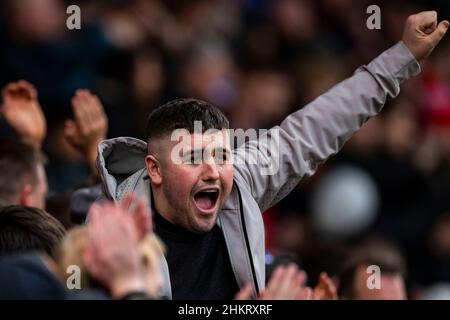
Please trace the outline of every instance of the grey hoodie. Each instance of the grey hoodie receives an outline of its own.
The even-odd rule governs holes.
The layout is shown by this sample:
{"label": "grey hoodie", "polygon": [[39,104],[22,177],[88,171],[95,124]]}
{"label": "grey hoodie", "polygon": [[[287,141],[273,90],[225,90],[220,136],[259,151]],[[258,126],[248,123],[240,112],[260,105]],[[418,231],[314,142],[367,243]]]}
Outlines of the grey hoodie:
{"label": "grey hoodie", "polygon": [[[219,215],[218,223],[223,232],[234,273],[238,284],[241,288],[248,282],[252,283],[254,296],[265,287],[265,268],[264,227],[261,213],[273,206],[282,199],[303,179],[313,175],[318,166],[331,156],[339,151],[347,140],[371,117],[379,113],[388,98],[396,97],[399,93],[401,82],[420,73],[420,66],[403,42],[399,42],[376,58],[369,64],[358,69],[353,76],[338,84],[300,110],[288,116],[280,125],[273,128],[257,139],[252,140],[233,150],[234,162],[234,181],[232,190]],[[144,161],[147,151],[147,143],[134,138],[122,137],[104,141],[99,145],[97,164],[104,189],[104,197],[118,202],[130,191],[151,201],[151,192]],[[163,259],[162,268],[165,280],[162,290],[164,296],[171,297],[171,288],[167,262]],[[277,170],[262,170],[271,166]]]}

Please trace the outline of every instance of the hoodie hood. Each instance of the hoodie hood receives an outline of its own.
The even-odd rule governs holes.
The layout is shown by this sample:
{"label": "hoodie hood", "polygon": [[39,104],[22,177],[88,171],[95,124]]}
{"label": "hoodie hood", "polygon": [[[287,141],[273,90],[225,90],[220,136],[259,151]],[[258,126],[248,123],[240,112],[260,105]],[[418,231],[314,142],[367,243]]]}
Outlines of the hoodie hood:
{"label": "hoodie hood", "polygon": [[145,165],[145,158],[147,154],[147,143],[138,139],[130,137],[121,137],[112,139],[105,140],[99,144],[98,148],[97,167],[104,189],[105,195],[110,199],[116,201],[120,201],[129,190],[133,190],[139,196],[147,196],[150,191],[150,185],[148,181],[148,176]]}

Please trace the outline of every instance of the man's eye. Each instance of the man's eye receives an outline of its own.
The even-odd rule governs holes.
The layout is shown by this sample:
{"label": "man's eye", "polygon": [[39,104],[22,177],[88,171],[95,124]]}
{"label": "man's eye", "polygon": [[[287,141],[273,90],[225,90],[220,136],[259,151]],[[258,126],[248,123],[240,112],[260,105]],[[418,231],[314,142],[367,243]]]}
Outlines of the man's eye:
{"label": "man's eye", "polygon": [[216,150],[215,153],[214,158],[216,163],[218,164],[222,164],[226,163],[229,159],[229,154],[227,151],[223,150]]}
{"label": "man's eye", "polygon": [[195,154],[191,156],[191,163],[196,164],[201,163],[201,155],[197,154]]}
{"label": "man's eye", "polygon": [[194,152],[189,154],[188,154],[183,157],[183,162],[186,164],[200,164],[202,160],[202,156],[201,153]]}

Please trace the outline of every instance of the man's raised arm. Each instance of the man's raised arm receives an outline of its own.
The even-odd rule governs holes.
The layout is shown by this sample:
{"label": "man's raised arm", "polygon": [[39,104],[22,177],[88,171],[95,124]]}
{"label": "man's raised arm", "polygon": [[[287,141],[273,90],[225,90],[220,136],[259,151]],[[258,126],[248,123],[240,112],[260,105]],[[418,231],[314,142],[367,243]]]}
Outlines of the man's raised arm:
{"label": "man's raised arm", "polygon": [[251,141],[234,151],[234,166],[237,174],[244,179],[262,211],[272,206],[288,194],[302,178],[311,176],[320,164],[339,151],[347,140],[370,118],[380,112],[388,97],[393,98],[399,94],[401,82],[419,74],[420,68],[418,62],[428,56],[445,34],[449,26],[448,20],[438,24],[436,11],[427,11],[410,16],[405,23],[404,33],[401,41],[383,53],[367,65],[358,69],[353,76],[338,84],[300,110],[287,117],[280,126],[275,127],[257,140]]}

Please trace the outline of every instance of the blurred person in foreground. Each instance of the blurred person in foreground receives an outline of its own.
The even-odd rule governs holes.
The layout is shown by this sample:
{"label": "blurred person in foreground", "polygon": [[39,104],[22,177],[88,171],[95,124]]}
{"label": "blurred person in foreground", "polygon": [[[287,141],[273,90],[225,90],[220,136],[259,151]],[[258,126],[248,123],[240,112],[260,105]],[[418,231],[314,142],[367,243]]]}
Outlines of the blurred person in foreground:
{"label": "blurred person in foreground", "polygon": [[[151,230],[150,210],[144,201],[139,201],[136,206],[130,212],[126,211],[133,198],[129,195],[119,206],[111,203],[93,204],[89,211],[89,222],[87,226],[80,226],[70,230],[58,251],[56,260],[60,275],[66,282],[70,281],[70,275],[66,271],[72,264],[80,267],[82,276],[81,285],[82,289],[96,288],[109,290],[110,294],[114,297],[124,296],[129,288],[122,289],[120,283],[111,285],[117,270],[127,267],[135,287],[136,297],[151,298],[158,298],[162,280],[160,268],[160,261],[164,253],[164,246]],[[112,259],[111,263],[108,263],[108,259]],[[114,247],[109,243],[114,242]]]}
{"label": "blurred person in foreground", "polygon": [[60,245],[62,240],[65,235],[65,230],[61,223],[48,213],[41,209],[28,207],[24,207],[15,205],[0,207],[0,255],[4,255],[17,253],[36,250],[44,252],[50,257],[54,257],[57,249]]}
{"label": "blurred person in foreground", "polygon": [[[158,297],[159,278],[159,260],[162,253],[160,244],[155,241],[149,241],[151,225],[149,210],[145,204],[137,202],[138,206],[129,211],[125,209],[127,199],[120,205],[114,205],[110,203],[97,204],[90,209],[90,224],[82,229],[75,229],[59,244],[53,250],[54,260],[44,248],[34,247],[28,248],[37,250],[19,254],[0,257],[0,298],[5,299],[144,299]],[[69,282],[68,275],[73,274],[67,267],[73,263],[81,269],[80,290],[69,290]],[[139,248],[140,241],[148,242]]]}
{"label": "blurred person in foreground", "polygon": [[[148,121],[147,142],[123,137],[105,141],[99,145],[98,164],[106,198],[120,202],[130,191],[147,198],[154,213],[155,233],[162,238],[169,251],[162,264],[164,280],[162,291],[164,296],[175,299],[231,299],[238,290],[250,285],[253,299],[265,290],[264,241],[264,229],[261,214],[281,200],[303,179],[312,176],[319,165],[342,148],[343,144],[371,117],[379,113],[387,99],[398,96],[402,82],[418,74],[421,70],[418,62],[428,56],[445,34],[449,25],[448,20],[438,23],[436,11],[429,11],[410,16],[406,22],[402,40],[351,76],[303,108],[287,117],[281,124],[256,139],[252,139],[236,149],[230,150],[228,119],[215,107],[195,99],[178,99],[161,106],[152,112]],[[274,164],[280,165],[272,174],[261,170]],[[276,139],[278,150],[272,150],[268,139]],[[200,121],[203,130],[196,133],[194,121]]]}
{"label": "blurred person in foreground", "polygon": [[0,141],[0,206],[12,205],[13,204],[44,209],[47,192],[47,183],[44,165],[44,159],[40,151],[22,143],[9,140]]}

